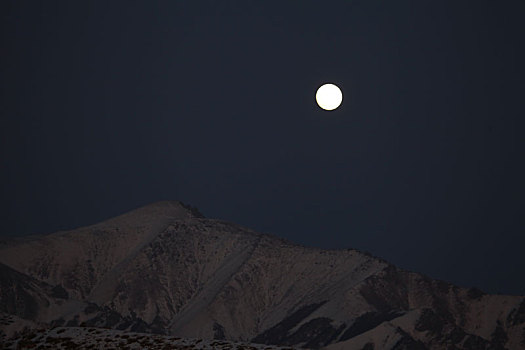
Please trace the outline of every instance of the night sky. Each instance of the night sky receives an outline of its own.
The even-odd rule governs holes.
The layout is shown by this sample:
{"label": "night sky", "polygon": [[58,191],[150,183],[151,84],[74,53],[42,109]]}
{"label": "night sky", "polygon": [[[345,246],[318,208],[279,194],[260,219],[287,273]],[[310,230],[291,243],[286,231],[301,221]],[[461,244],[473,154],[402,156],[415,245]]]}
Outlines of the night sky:
{"label": "night sky", "polygon": [[[493,292],[525,294],[525,129],[525,1],[519,1],[237,1],[145,1],[2,1],[0,58],[1,114],[0,233],[3,237],[52,232],[92,224],[157,200],[172,199],[195,205],[208,217],[228,220],[305,245],[327,248],[355,248],[368,251],[403,268],[462,285]],[[314,100],[317,88],[328,81],[341,86],[344,97],[342,106],[330,113],[319,108]]]}

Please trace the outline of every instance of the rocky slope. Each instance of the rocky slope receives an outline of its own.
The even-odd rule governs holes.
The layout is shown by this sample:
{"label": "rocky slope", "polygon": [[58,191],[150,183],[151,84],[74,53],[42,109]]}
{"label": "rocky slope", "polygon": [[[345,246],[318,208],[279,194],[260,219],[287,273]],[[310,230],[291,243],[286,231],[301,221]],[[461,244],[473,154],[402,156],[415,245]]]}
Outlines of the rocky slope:
{"label": "rocky slope", "polygon": [[157,333],[189,338],[229,340],[313,348],[346,349],[350,348],[381,349],[525,349],[525,297],[488,295],[476,290],[463,288],[400,269],[382,260],[355,250],[326,250],[306,248],[272,236],[261,234],[228,222],[204,218],[198,211],[179,202],[158,202],[96,225],[70,231],[3,242],[0,247],[1,304],[10,305],[1,310],[41,324],[60,326],[106,327],[126,331]]}

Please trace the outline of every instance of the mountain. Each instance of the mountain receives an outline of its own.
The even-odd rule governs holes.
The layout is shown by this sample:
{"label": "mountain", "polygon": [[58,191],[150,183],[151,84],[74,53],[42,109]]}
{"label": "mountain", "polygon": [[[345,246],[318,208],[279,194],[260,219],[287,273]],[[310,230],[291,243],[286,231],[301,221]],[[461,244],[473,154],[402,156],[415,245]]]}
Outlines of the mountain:
{"label": "mountain", "polygon": [[259,233],[232,223],[203,217],[196,209],[177,201],[166,201],[152,204],[98,224],[73,230],[4,241],[0,245],[0,295],[1,311],[38,325],[76,327],[102,327],[131,332],[155,333],[186,338],[225,340],[310,348],[355,349],[525,349],[525,296],[488,295],[476,289],[463,288],[398,268],[383,260],[353,249],[327,250],[304,247],[273,236]]}

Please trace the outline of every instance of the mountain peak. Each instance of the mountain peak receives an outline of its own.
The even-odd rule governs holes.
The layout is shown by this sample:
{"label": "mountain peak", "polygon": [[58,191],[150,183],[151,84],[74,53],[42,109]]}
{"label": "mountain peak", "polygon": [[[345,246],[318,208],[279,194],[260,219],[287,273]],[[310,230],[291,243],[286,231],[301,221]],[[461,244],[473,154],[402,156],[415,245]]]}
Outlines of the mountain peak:
{"label": "mountain peak", "polygon": [[204,218],[204,217],[197,208],[179,201],[173,200],[164,200],[162,201],[154,202],[122,214],[114,218],[105,221],[101,224],[110,225],[137,225],[135,224],[141,225],[148,222],[157,221],[160,219],[181,219]]}
{"label": "mountain peak", "polygon": [[198,209],[189,204],[176,200],[162,200],[147,204],[134,210],[163,211],[178,211],[182,210],[190,212],[194,211],[198,211]]}
{"label": "mountain peak", "polygon": [[160,201],[154,202],[138,208],[130,212],[146,212],[152,214],[157,214],[171,216],[178,216],[183,213],[189,217],[204,218],[204,215],[195,207],[189,204],[185,203],[181,201],[173,200],[164,200]]}

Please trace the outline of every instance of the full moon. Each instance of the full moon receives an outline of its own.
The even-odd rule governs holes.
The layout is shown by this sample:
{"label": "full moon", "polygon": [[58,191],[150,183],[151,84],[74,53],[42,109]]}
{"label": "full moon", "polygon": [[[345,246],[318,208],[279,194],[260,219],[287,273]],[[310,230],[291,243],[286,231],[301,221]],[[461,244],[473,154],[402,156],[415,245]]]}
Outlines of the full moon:
{"label": "full moon", "polygon": [[330,111],[335,109],[341,105],[342,99],[342,93],[340,89],[336,85],[328,83],[321,86],[317,91],[316,96],[316,100],[319,106],[323,109]]}

